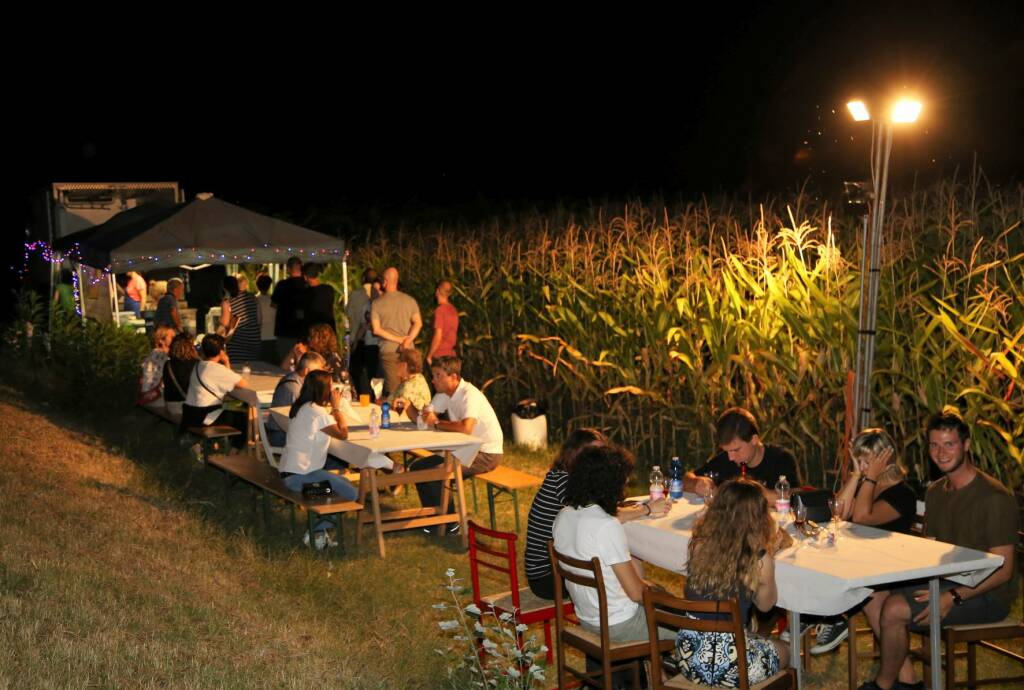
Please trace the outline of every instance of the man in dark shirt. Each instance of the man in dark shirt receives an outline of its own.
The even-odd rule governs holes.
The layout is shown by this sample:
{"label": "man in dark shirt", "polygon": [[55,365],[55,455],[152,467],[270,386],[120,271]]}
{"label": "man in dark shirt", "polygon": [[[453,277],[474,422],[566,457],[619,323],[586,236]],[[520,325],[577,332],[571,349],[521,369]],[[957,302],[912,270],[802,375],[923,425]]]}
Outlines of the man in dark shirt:
{"label": "man in dark shirt", "polygon": [[310,327],[319,324],[328,324],[336,333],[336,326],[334,308],[337,301],[337,294],[333,286],[321,283],[319,278],[322,268],[322,264],[306,263],[301,270],[309,288],[304,293],[304,329],[307,334]]}
{"label": "man in dark shirt", "polygon": [[272,297],[272,302],[276,309],[275,324],[275,333],[279,358],[283,359],[294,347],[298,339],[304,338],[304,293],[308,286],[302,275],[302,261],[294,256],[288,259],[287,266],[289,277],[279,282],[275,287]]}
{"label": "man in dark shirt", "polygon": [[795,459],[789,451],[781,447],[762,444],[756,420],[750,412],[741,408],[729,408],[721,415],[716,426],[716,442],[721,451],[695,471],[688,472],[684,478],[684,490],[702,495],[712,483],[718,484],[742,475],[759,482],[768,490],[769,500],[775,500],[774,488],[781,475],[786,477],[792,487],[799,486]]}

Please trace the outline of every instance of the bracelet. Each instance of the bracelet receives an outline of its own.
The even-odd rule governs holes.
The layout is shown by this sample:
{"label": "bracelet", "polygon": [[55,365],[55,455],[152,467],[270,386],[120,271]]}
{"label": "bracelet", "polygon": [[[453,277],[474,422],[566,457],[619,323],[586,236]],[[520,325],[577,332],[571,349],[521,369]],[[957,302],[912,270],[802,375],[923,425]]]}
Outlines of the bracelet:
{"label": "bracelet", "polygon": [[874,485],[877,485],[877,480],[866,477],[864,477],[863,482],[868,482]]}

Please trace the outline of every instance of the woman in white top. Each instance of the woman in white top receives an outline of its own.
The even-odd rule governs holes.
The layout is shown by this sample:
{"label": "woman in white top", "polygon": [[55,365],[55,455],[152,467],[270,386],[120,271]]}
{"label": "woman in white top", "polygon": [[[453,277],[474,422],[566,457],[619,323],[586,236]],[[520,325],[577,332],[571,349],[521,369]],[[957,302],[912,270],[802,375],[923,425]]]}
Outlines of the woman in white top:
{"label": "woman in white top", "polygon": [[[566,505],[554,520],[553,531],[554,548],[564,555],[583,560],[599,557],[605,585],[609,638],[613,642],[648,640],[648,631],[644,608],[641,604],[644,587],[661,588],[645,580],[641,563],[631,557],[623,524],[615,517],[634,465],[633,455],[626,450],[613,445],[592,445],[583,449],[577,457],[566,487]],[[598,595],[595,589],[565,582],[582,627],[600,635],[600,612]],[[659,628],[659,638],[676,639],[673,631]]]}
{"label": "woman in white top", "polygon": [[[336,498],[347,501],[356,500],[357,489],[345,479],[327,471],[329,445],[332,438],[342,440],[348,438],[348,429],[341,408],[341,391],[331,387],[331,374],[326,371],[313,371],[306,374],[299,396],[293,404],[289,413],[290,420],[285,449],[278,467],[284,483],[291,490],[301,493],[303,484],[315,482],[328,482]],[[334,524],[324,519],[313,530],[317,532],[324,532]],[[323,541],[323,537],[317,537],[318,548]],[[326,407],[329,403],[334,410],[329,413]]]}

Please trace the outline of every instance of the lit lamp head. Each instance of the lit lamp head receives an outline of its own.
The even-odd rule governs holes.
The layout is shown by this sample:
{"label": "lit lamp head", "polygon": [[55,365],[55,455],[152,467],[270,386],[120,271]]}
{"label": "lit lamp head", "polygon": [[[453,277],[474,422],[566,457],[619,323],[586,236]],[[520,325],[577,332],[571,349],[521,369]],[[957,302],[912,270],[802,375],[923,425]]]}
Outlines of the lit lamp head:
{"label": "lit lamp head", "polygon": [[897,101],[893,107],[891,118],[894,123],[914,123],[918,118],[922,109],[922,102],[905,98]]}
{"label": "lit lamp head", "polygon": [[871,119],[867,108],[863,101],[859,100],[854,100],[847,103],[847,107],[855,121],[867,121]]}

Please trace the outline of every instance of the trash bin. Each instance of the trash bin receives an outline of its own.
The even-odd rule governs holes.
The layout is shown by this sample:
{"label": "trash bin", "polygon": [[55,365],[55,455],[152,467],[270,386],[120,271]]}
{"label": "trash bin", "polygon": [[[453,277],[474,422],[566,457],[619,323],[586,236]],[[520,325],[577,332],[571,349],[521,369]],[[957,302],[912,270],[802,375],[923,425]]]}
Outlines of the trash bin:
{"label": "trash bin", "polygon": [[518,402],[515,406],[511,416],[513,436],[516,444],[525,446],[535,449],[543,449],[547,447],[547,429],[546,408],[543,403],[533,399],[525,399]]}

